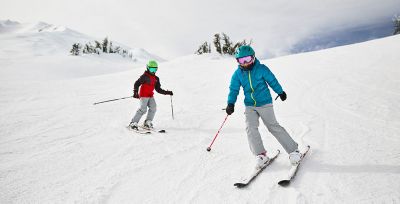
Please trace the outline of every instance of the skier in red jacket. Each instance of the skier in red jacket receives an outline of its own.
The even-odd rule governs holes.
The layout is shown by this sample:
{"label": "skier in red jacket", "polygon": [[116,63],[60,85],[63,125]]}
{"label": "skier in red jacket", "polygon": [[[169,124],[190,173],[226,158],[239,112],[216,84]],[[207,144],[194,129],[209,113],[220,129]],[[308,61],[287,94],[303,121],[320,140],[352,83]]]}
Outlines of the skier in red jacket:
{"label": "skier in red jacket", "polygon": [[157,105],[153,96],[154,94],[154,89],[159,93],[165,95],[173,95],[173,91],[163,90],[161,86],[159,78],[155,74],[158,68],[157,62],[151,59],[146,66],[147,68],[143,75],[141,75],[139,79],[135,82],[133,91],[134,93],[133,97],[140,99],[140,106],[135,115],[132,119],[130,125],[129,123],[129,128],[133,130],[138,130],[138,124],[141,118],[147,111],[147,107],[149,108],[148,113],[144,122],[143,127],[147,129],[152,129],[153,127],[152,121],[155,115]]}

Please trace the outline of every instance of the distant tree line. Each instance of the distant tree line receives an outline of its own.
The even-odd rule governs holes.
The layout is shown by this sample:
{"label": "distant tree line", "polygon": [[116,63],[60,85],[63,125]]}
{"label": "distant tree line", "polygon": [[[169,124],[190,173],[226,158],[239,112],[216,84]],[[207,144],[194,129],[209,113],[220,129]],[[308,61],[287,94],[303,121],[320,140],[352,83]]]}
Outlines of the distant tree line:
{"label": "distant tree line", "polygon": [[77,56],[83,54],[92,54],[109,53],[115,53],[125,57],[133,58],[132,53],[129,53],[127,50],[123,49],[119,46],[113,46],[113,43],[106,37],[102,42],[96,41],[94,41],[94,43],[89,42],[83,45],[79,43],[75,43],[72,45],[72,49],[70,51],[71,55]]}
{"label": "distant tree line", "polygon": [[[215,35],[214,33],[214,38],[213,42],[216,52],[222,55],[234,55],[235,49],[243,45],[249,45],[252,43],[251,39],[249,43],[248,43],[244,40],[240,42],[233,43],[227,34],[223,33],[222,34],[216,33]],[[201,45],[200,46],[196,52],[196,54],[200,55],[206,53],[211,53],[212,49],[211,48],[211,44],[206,41]]]}
{"label": "distant tree line", "polygon": [[395,30],[393,34],[395,35],[400,34],[400,15],[395,15],[393,19],[394,26],[394,30]]}

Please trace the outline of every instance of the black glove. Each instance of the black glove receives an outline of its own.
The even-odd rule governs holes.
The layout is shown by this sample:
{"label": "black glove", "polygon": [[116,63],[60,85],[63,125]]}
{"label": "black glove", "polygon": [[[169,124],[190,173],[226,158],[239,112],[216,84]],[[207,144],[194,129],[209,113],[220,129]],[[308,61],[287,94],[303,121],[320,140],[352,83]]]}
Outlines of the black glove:
{"label": "black glove", "polygon": [[287,96],[285,92],[283,91],[280,95],[279,93],[279,96],[283,102],[284,101],[287,99]]}
{"label": "black glove", "polygon": [[135,98],[139,98],[139,96],[138,91],[134,90],[134,94],[133,97]]}
{"label": "black glove", "polygon": [[173,93],[172,91],[166,91],[165,94],[167,95],[171,95],[172,97]]}
{"label": "black glove", "polygon": [[228,104],[228,106],[226,108],[226,112],[229,116],[230,115],[234,112],[234,104]]}

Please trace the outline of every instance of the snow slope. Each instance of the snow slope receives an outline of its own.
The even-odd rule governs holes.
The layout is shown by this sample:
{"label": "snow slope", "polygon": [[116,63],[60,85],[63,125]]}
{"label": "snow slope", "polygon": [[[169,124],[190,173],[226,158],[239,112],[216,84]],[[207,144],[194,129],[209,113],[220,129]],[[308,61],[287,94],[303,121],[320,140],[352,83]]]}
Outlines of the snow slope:
{"label": "snow slope", "polygon": [[[310,144],[312,148],[293,184],[287,188],[281,188],[276,184],[279,178],[284,176],[290,165],[285,152],[246,189],[237,189],[232,185],[253,170],[254,159],[249,150],[245,132],[242,97],[238,98],[234,115],[230,116],[215,143],[211,152],[205,150],[225,117],[224,110],[230,77],[236,67],[234,59],[215,56],[188,56],[160,64],[158,74],[163,88],[174,91],[173,101],[175,120],[171,119],[170,97],[156,94],[158,109],[154,125],[167,130],[168,134],[136,135],[125,128],[139,105],[137,100],[129,99],[93,106],[94,102],[131,95],[132,85],[145,68],[131,68],[126,61],[113,60],[105,66],[99,58],[55,60],[48,64],[42,61],[43,70],[57,65],[58,71],[42,79],[26,76],[41,57],[35,56],[25,59],[16,52],[2,52],[0,62],[1,71],[0,84],[0,133],[0,203],[348,203],[400,203],[400,157],[398,133],[400,129],[399,59],[400,35],[377,40],[326,50],[295,55],[264,61],[273,71],[288,94],[288,101],[276,101],[274,105],[278,120],[301,145]],[[69,68],[85,69],[89,62],[94,63],[103,68],[107,66],[130,68],[128,71],[118,72],[107,70],[99,75],[70,73]],[[271,151],[281,147],[262,125],[260,129],[266,147]],[[21,60],[17,65],[14,60]]]}

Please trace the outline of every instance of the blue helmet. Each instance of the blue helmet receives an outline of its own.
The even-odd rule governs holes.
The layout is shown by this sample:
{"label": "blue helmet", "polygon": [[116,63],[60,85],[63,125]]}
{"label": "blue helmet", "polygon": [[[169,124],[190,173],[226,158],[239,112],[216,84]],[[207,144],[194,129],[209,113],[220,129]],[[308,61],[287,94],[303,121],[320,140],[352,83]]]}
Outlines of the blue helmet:
{"label": "blue helmet", "polygon": [[243,45],[236,49],[235,54],[235,58],[239,58],[247,56],[251,56],[255,55],[255,53],[253,49],[248,45]]}

